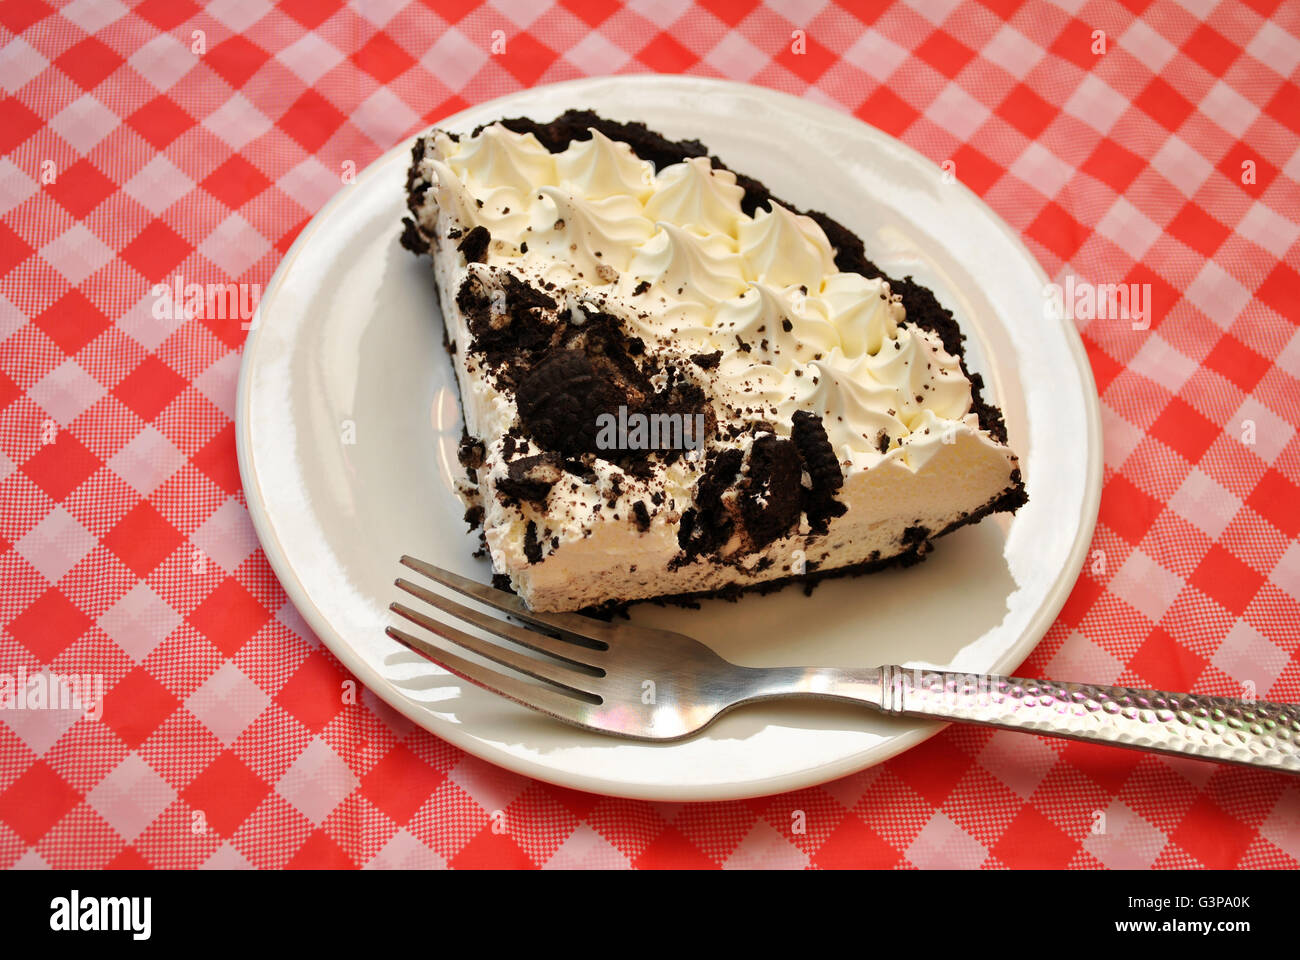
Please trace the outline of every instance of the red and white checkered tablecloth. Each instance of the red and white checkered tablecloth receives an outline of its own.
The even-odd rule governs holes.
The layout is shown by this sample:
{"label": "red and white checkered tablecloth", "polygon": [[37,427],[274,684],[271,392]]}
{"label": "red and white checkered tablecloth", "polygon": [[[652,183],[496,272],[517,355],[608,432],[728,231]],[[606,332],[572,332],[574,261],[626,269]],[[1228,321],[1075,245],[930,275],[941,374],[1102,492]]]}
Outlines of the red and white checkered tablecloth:
{"label": "red and white checkered tablecloth", "polygon": [[[1089,563],[1064,610],[1021,673],[1300,701],[1300,5],[1272,0],[915,0],[867,3],[730,0],[568,0],[549,6],[524,0],[215,0],[205,6],[186,0],[0,0],[0,685],[43,671],[103,678],[102,710],[0,709],[0,866],[259,866],[1295,867],[1300,864],[1300,785],[1281,776],[983,730],[953,728],[891,762],[825,786],[761,800],[690,806],[612,800],[551,787],[488,766],[414,727],[368,695],[340,704],[341,668],[298,619],[257,545],[240,487],[231,417],[243,331],[238,320],[156,318],[151,287],[160,281],[264,283],[301,227],[337,188],[346,163],[359,169],[399,140],[466,105],[532,85],[603,72],[688,72],[751,81],[840,107],[944,163],[1006,219],[1057,280],[1151,284],[1152,324],[1078,319],[1103,401],[1106,473],[1101,515]],[[806,833],[791,832],[793,810],[806,811]]]}

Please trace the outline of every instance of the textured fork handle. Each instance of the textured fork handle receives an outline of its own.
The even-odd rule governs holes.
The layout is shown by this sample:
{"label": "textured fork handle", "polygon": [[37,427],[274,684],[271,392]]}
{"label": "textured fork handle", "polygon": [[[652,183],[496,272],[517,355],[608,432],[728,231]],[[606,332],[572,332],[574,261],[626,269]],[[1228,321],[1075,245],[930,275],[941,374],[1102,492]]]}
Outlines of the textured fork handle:
{"label": "textured fork handle", "polygon": [[1300,775],[1300,706],[1262,701],[1252,703],[1229,698],[1064,682],[885,666],[881,668],[881,709],[890,713],[986,725],[1150,751],[1267,768]]}

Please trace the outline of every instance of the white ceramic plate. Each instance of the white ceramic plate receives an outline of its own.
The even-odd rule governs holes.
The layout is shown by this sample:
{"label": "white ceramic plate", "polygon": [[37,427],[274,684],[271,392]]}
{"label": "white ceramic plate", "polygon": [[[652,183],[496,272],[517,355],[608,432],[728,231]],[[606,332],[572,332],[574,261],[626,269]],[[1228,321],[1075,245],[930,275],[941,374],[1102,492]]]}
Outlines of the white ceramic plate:
{"label": "white ceramic plate", "polygon": [[[408,718],[473,755],[533,777],[583,790],[647,799],[714,800],[766,794],[808,786],[864,768],[921,742],[940,725],[885,717],[847,705],[786,702],[736,710],[692,740],[660,745],[621,741],[570,728],[464,683],[404,649],[383,635],[403,552],[487,581],[489,564],[471,557],[478,537],[468,534],[451,484],[461,420],[429,263],[398,246],[409,143],[382,156],[330,201],[301,233],[268,286],[244,351],[236,417],[240,466],[250,512],[272,566],[306,622],[364,684]],[[847,115],[769,90],[691,77],[638,76],[584,80],[533,89],[449,117],[441,126],[462,131],[503,116],[549,118],[570,107],[591,108],[614,119],[639,120],[673,138],[699,138],[728,164],[767,183],[775,194],[803,207],[826,210],[864,237],[870,257],[891,274],[913,274],[953,310],[967,336],[968,364],[983,373],[1023,463],[1030,501],[1013,519],[999,516],[941,539],[928,561],[914,568],[823,583],[809,599],[798,587],[733,603],[708,600],[698,609],[635,607],[631,619],[699,636],[735,662],[752,665],[869,665],[899,663],[1004,673],[1017,667],[1054,620],[1082,565],[1094,526],[1102,478],[1099,406],[1085,354],[1073,326],[1043,314],[1045,274],[1014,234],[972,193],[908,147]]]}

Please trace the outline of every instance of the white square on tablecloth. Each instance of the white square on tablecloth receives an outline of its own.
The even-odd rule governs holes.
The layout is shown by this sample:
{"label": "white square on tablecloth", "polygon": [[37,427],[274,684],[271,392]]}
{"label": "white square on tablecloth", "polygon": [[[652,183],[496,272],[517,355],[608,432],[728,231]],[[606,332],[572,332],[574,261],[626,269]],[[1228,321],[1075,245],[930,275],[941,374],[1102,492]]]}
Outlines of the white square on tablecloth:
{"label": "white square on tablecloth", "polygon": [[770,60],[768,54],[756,47],[740,34],[735,32],[729,32],[704,56],[703,60],[729,78],[741,81],[747,81],[765,67]]}
{"label": "white square on tablecloth", "polygon": [[309,156],[276,180],[276,186],[309,212],[317,211],[343,186],[342,170],[336,171],[325,166],[313,156]]}
{"label": "white square on tablecloth", "polygon": [[157,216],[194,189],[195,183],[164,154],[158,153],[121,187],[123,191]]}
{"label": "white square on tablecloth", "polygon": [[273,126],[272,121],[268,118],[240,93],[234,91],[220,107],[203,119],[202,125],[235,151],[268,131]]}
{"label": "white square on tablecloth", "polygon": [[1152,622],[1158,622],[1168,610],[1183,588],[1183,580],[1176,574],[1168,570],[1140,549],[1134,549],[1113,577],[1108,585],[1110,591],[1140,612]]}
{"label": "white square on tablecloth", "polygon": [[387,87],[380,87],[358,106],[351,116],[351,122],[376,143],[386,148],[396,141],[420,119],[419,115]]}
{"label": "white square on tablecloth", "polygon": [[1251,292],[1212,260],[1207,260],[1197,275],[1184,291],[1185,298],[1199,309],[1213,322],[1225,331],[1230,329],[1235,319],[1254,298]]}
{"label": "white square on tablecloth", "polygon": [[227,660],[197,689],[186,700],[185,705],[224,745],[229,746],[249,727],[271,702],[270,696],[231,661]]}
{"label": "white square on tablecloth", "polygon": [[456,27],[452,26],[442,33],[420,59],[421,66],[453,91],[459,91],[477,74],[487,60],[489,55],[483,47],[471,41]]}
{"label": "white square on tablecloth", "polygon": [[30,388],[27,394],[59,424],[66,427],[78,416],[105,395],[106,389],[71,358],[58,366]]}
{"label": "white square on tablecloth", "polygon": [[129,57],[128,62],[145,80],[160,91],[166,91],[197,64],[198,57],[187,44],[182,43],[169,33],[162,32],[141,46]]}
{"label": "white square on tablecloth", "polygon": [[236,280],[241,276],[271,248],[269,241],[238,213],[232,213],[213,230],[200,244],[198,252],[211,261],[224,273],[225,283]]}
{"label": "white square on tablecloth", "polygon": [[1267,250],[1279,259],[1283,259],[1300,234],[1300,225],[1286,218],[1258,199],[1252,205],[1245,215],[1237,225],[1237,232]]}
{"label": "white square on tablecloth", "polygon": [[92,95],[87,92],[50,118],[48,125],[82,155],[86,154],[121,124],[120,118]]}
{"label": "white square on tablecloth", "polygon": [[193,385],[228,417],[234,420],[237,384],[240,364],[240,354],[232,350],[212,364],[193,380]]}
{"label": "white square on tablecloth", "polygon": [[549,870],[584,869],[631,869],[631,864],[627,857],[604,837],[585,824],[580,825],[570,834],[542,868]]}
{"label": "white square on tablecloth", "polygon": [[590,31],[582,39],[564,54],[566,59],[587,73],[594,75],[613,74],[631,58],[627,52],[597,31]]}
{"label": "white square on tablecloth", "polygon": [[1217,540],[1242,507],[1243,503],[1241,499],[1220,485],[1197,467],[1193,467],[1188,473],[1179,488],[1170,499],[1169,506],[1182,517],[1211,538]]}
{"label": "white square on tablecloth", "polygon": [[1134,18],[1128,28],[1119,38],[1120,45],[1134,56],[1141,64],[1154,73],[1158,73],[1177,52],[1176,47],[1140,18]]}
{"label": "white square on tablecloth", "polygon": [[1150,165],[1189,198],[1194,195],[1213,170],[1212,164],[1177,135],[1170,135],[1152,158]]}
{"label": "white square on tablecloth", "polygon": [[9,157],[0,157],[0,214],[7,213],[24,202],[39,190],[38,184],[25,170],[13,163]]}
{"label": "white square on tablecloth", "polygon": [[315,824],[320,824],[359,785],[359,781],[350,768],[321,737],[313,737],[275,785],[276,791],[285,799]]}
{"label": "white square on tablecloth", "polygon": [[17,541],[15,548],[19,555],[26,559],[39,573],[52,583],[56,583],[98,544],[96,538],[64,508],[56,505],[24,536]]}
{"label": "white square on tablecloth", "polygon": [[1245,621],[1238,619],[1212,656],[1212,664],[1238,683],[1253,682],[1257,697],[1265,698],[1290,660],[1287,652],[1276,646]]}
{"label": "white square on tablecloth", "polygon": [[[805,870],[811,861],[808,853],[796,846],[764,820],[759,819],[722,864],[724,870]],[[624,856],[583,824],[579,827],[561,849],[565,856],[557,865],[554,860],[547,866],[555,869],[578,868],[592,868],[599,869],[629,866]],[[609,863],[615,856],[619,859]]]}
{"label": "white square on tablecloth", "polygon": [[460,786],[480,807],[490,815],[495,811],[504,811],[522,791],[525,782],[521,777],[466,754],[450,773],[450,779]]}
{"label": "white square on tablecloth", "polygon": [[1145,869],[1152,865],[1167,843],[1167,836],[1156,827],[1121,801],[1114,799],[1103,812],[1105,820],[1095,821],[1104,825],[1104,833],[1086,833],[1083,842],[1084,849],[1110,869]]}
{"label": "white square on tablecloth", "polygon": [[20,35],[8,39],[0,49],[0,76],[4,76],[4,89],[10,93],[15,93],[31,80],[40,74],[49,64],[49,60]]}
{"label": "white square on tablecloth", "polygon": [[175,630],[182,620],[181,615],[165,601],[146,583],[140,581],[101,616],[97,624],[133,661],[140,663]]}
{"label": "white square on tablecloth", "polygon": [[627,5],[629,9],[652,22],[662,29],[666,28],[676,21],[691,8],[693,4],[692,0],[629,0]]}
{"label": "white square on tablecloth", "polygon": [[398,830],[371,859],[364,864],[363,869],[374,870],[408,870],[447,869],[447,862],[438,852],[431,849],[403,828]]}
{"label": "white square on tablecloth", "polygon": [[267,0],[205,0],[203,7],[205,13],[213,17],[236,33],[241,33],[260,20],[274,8]]}
{"label": "white square on tablecloth", "polygon": [[844,53],[843,59],[878,80],[884,81],[910,56],[905,49],[874,29],[868,28],[862,32],[858,38]]}
{"label": "white square on tablecloth", "polygon": [[1292,541],[1269,575],[1269,580],[1295,600],[1300,601],[1300,544]]}
{"label": "white square on tablecloth", "polygon": [[[39,756],[44,754],[64,736],[85,714],[85,709],[22,709],[2,709],[0,713],[0,723],[5,726],[34,753]],[[40,668],[29,665],[28,670],[29,677]],[[16,670],[15,666],[7,668]]]}
{"label": "white square on tablecloth", "polygon": [[[968,140],[989,117],[991,111],[981,103],[970,95],[956,83],[949,82],[926,109],[926,116],[939,127],[947,131],[960,140]],[[960,170],[956,174],[960,179]]]}
{"label": "white square on tablecloth", "polygon": [[1037,142],[1031,142],[1009,168],[1011,173],[1034,188],[1047,197],[1054,197],[1076,172],[1071,166]]}
{"label": "white square on tablecloth", "polygon": [[143,496],[148,496],[185,464],[186,457],[170,440],[152,425],[145,425],[120,449],[107,462],[108,467]]}
{"label": "white square on tablecloth", "polygon": [[1225,130],[1240,139],[1259,115],[1260,110],[1249,100],[1220,80],[1218,79],[1198,104],[1199,110]]}
{"label": "white square on tablecloth", "polygon": [[1035,791],[1059,759],[1055,750],[1044,740],[1018,732],[996,729],[976,759],[982,767],[988,771],[1001,783],[1020,797],[1027,800]]}
{"label": "white square on tablecloth", "polygon": [[1091,682],[1111,684],[1123,673],[1125,666],[1123,661],[1086,637],[1077,629],[1071,631],[1048,663],[1044,671],[1048,676],[1066,678],[1086,678]]}
{"label": "white square on tablecloth", "polygon": [[340,51],[317,34],[312,32],[306,32],[298,39],[275,54],[276,58],[286,65],[290,71],[309,86],[314,85],[319,78],[332,69],[345,58]]}
{"label": "white square on tablecloth", "polygon": [[1103,401],[1101,405],[1102,412],[1104,460],[1106,465],[1118,470],[1142,441],[1145,435],[1143,431],[1120,414],[1109,404]]}
{"label": "white square on tablecloth", "polygon": [[115,256],[114,251],[82,223],[76,222],[40,250],[40,256],[73,286],[78,286],[88,277],[113,260]]}
{"label": "white square on tablecloth", "polygon": [[801,27],[812,21],[825,7],[829,0],[768,0],[764,5],[787,20],[796,27]]}
{"label": "white square on tablecloth", "polygon": [[1130,106],[1129,100],[1094,74],[1086,74],[1062,107],[1065,112],[1079,119],[1102,134],[1108,134],[1116,122]]}
{"label": "white square on tablecloth", "polygon": [[229,498],[208,517],[189,537],[195,546],[227,572],[232,573],[257,549],[258,540],[247,511],[235,498]]}
{"label": "white square on tablecloth", "polygon": [[1196,362],[1179,351],[1156,331],[1145,331],[1143,335],[1143,345],[1129,362],[1128,369],[1144,376],[1164,386],[1172,393],[1177,393],[1200,367]]}
{"label": "white square on tablecloth", "polygon": [[[1163,233],[1162,229],[1123,196],[1119,196],[1097,225],[1097,231],[1112,241],[1134,259],[1139,260]],[[1107,278],[1101,282],[1119,282],[1121,278]]]}
{"label": "white square on tablecloth", "polygon": [[1270,466],[1289,444],[1296,431],[1296,427],[1253,396],[1247,396],[1241,405],[1225,426],[1225,431],[1229,437],[1238,440],[1249,439],[1249,433],[1245,428],[1245,423],[1248,419],[1254,423],[1254,443],[1246,446]]}
{"label": "white square on tablecloth", "polygon": [[1300,40],[1270,20],[1265,20],[1255,36],[1246,47],[1246,52],[1284,77],[1289,77],[1300,64]]}
{"label": "white square on tablecloth", "polygon": [[904,852],[907,859],[921,869],[975,869],[988,858],[988,849],[942,812],[936,812]]}
{"label": "white square on tablecloth", "polygon": [[1276,366],[1297,379],[1300,379],[1300,327],[1298,327],[1287,344],[1275,359]]}
{"label": "white square on tablecloth", "polygon": [[88,34],[96,33],[105,26],[118,20],[128,12],[127,8],[116,0],[73,0],[59,9],[60,15],[78,26]]}
{"label": "white square on tablecloth", "polygon": [[200,865],[199,869],[214,870],[248,870],[255,869],[254,865],[227,840],[220,846]]}
{"label": "white square on tablecloth", "polygon": [[548,6],[535,0],[489,0],[489,5],[502,14],[513,23],[522,29],[526,29],[547,12]]}
{"label": "white square on tablecloth", "polygon": [[176,799],[177,791],[136,753],[131,752],[87,793],[87,801],[129,845]]}
{"label": "white square on tablecloth", "polygon": [[1294,859],[1300,860],[1300,788],[1291,782],[1282,790],[1274,807],[1259,828],[1259,834]]}
{"label": "white square on tablecloth", "polygon": [[997,64],[1018,79],[1022,79],[1044,56],[1045,51],[1038,45],[1008,24],[1004,24],[980,51],[981,56]]}

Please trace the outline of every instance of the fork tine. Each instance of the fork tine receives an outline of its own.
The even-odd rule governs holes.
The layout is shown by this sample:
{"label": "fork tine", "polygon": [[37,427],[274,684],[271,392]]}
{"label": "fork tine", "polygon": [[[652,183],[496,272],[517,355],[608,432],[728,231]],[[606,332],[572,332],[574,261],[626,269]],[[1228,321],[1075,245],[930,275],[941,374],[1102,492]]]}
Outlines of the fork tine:
{"label": "fork tine", "polygon": [[608,625],[581,615],[568,613],[537,613],[530,610],[519,597],[464,577],[405,554],[399,561],[404,565],[441,584],[497,609],[539,626],[565,631],[583,640],[607,647]]}
{"label": "fork tine", "polygon": [[581,666],[600,669],[582,656],[583,652],[589,655],[598,654],[591,646],[553,637],[549,635],[517,626],[506,621],[462,605],[450,599],[402,578],[395,580],[396,586],[454,617],[518,644]]}
{"label": "fork tine", "polygon": [[546,661],[526,655],[489,640],[468,634],[399,603],[391,603],[390,609],[401,616],[462,647],[504,666],[540,680],[548,682],[575,692],[580,695],[601,699],[593,691],[583,689],[578,683],[585,679],[590,682],[597,678],[551,661]]}
{"label": "fork tine", "polygon": [[450,651],[425,641],[389,625],[385,630],[388,636],[461,678],[507,699],[560,720],[586,727],[591,725],[583,719],[583,710],[587,704],[564,693],[554,687],[531,684],[515,676],[471,662]]}

